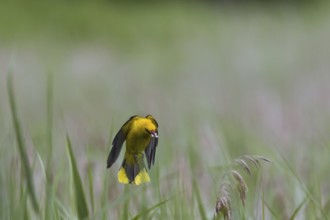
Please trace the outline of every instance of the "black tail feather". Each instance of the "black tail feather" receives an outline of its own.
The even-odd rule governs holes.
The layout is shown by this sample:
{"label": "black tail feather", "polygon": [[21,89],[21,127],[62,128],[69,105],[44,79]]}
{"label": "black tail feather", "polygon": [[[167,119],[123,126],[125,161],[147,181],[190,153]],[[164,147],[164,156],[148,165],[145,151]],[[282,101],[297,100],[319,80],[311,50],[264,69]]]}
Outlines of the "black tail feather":
{"label": "black tail feather", "polygon": [[134,182],[135,178],[140,172],[141,170],[145,168],[144,162],[142,157],[142,162],[137,162],[133,164],[131,164],[127,163],[125,159],[124,160],[122,164],[122,168],[125,170],[128,180],[129,178],[129,183],[130,183]]}

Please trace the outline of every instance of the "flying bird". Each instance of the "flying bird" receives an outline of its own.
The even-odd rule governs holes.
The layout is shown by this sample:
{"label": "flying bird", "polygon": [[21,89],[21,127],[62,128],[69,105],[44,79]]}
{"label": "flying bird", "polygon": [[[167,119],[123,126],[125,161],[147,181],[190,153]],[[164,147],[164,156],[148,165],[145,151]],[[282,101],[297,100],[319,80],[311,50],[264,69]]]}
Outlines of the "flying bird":
{"label": "flying bird", "polygon": [[112,148],[109,154],[107,161],[107,168],[110,168],[118,158],[124,142],[126,141],[126,149],[123,161],[121,167],[118,172],[118,182],[125,184],[132,184],[139,185],[142,183],[150,182],[150,178],[145,165],[144,160],[144,153],[146,157],[148,169],[150,169],[152,165],[154,165],[155,158],[156,148],[158,144],[158,123],[150,114],[145,117],[141,117],[136,115],[131,117],[130,117],[128,121],[123,125],[115,136],[112,143]]}

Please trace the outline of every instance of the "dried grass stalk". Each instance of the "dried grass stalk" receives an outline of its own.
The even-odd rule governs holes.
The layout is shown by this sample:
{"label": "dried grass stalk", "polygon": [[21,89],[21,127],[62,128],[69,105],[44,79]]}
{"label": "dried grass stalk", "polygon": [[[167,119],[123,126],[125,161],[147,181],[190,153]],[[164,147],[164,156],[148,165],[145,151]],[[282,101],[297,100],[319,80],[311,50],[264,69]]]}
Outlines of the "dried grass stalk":
{"label": "dried grass stalk", "polygon": [[216,213],[215,212],[214,220],[221,212],[223,215],[225,220],[230,220],[234,219],[232,217],[231,202],[230,191],[231,191],[230,187],[230,183],[226,182],[225,182],[220,185],[220,188],[216,203],[215,209]]}
{"label": "dried grass stalk", "polygon": [[248,188],[246,183],[244,179],[241,175],[240,173],[235,170],[232,170],[230,171],[233,177],[234,177],[238,184],[237,185],[237,189],[239,193],[240,198],[243,205],[245,208],[246,193],[247,195]]}
{"label": "dried grass stalk", "polygon": [[[237,185],[237,189],[241,201],[243,206],[245,207],[245,203],[248,190],[247,185],[243,177],[239,171],[233,169],[228,171],[224,174],[224,178],[229,175],[233,178],[229,178],[229,182],[225,182],[220,185],[220,190],[216,201],[214,219],[216,219],[222,213],[225,220],[233,220],[232,214],[231,199],[231,192],[234,190],[231,186],[235,179]],[[252,171],[251,164],[253,164],[257,169],[261,169],[261,165],[260,161],[273,162],[270,160],[262,156],[247,155],[243,155],[234,161],[239,165],[251,176]]]}

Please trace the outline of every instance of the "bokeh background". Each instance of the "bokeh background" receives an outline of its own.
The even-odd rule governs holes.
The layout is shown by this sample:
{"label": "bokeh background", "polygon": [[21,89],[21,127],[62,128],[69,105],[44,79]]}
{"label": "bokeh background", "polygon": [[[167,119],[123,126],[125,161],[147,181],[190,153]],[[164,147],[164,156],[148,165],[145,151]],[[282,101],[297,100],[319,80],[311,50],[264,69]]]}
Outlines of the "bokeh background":
{"label": "bokeh background", "polygon": [[[249,188],[246,206],[232,204],[237,219],[289,219],[297,209],[296,219],[329,219],[330,117],[330,13],[328,1],[169,1],[114,2],[106,1],[0,1],[0,191],[1,195],[0,214],[1,219],[19,219],[38,216],[31,208],[30,200],[25,199],[26,183],[16,143],[9,105],[6,79],[9,72],[13,74],[16,100],[38,200],[41,204],[41,213],[46,212],[42,205],[47,200],[46,187],[43,165],[47,163],[50,149],[47,137],[47,79],[52,78],[52,166],[53,186],[53,219],[75,219],[76,215],[68,155],[65,137],[69,133],[85,191],[91,219],[130,219],[145,210],[169,198],[167,202],[152,210],[145,218],[165,219],[173,216],[177,219],[200,219],[204,210],[208,219],[212,218],[219,187],[228,165],[241,155],[261,155],[272,160],[272,164],[265,164],[250,177],[245,175]],[[151,114],[158,120],[160,137],[155,166],[150,172],[152,183],[142,187],[123,186],[116,182],[116,174],[121,162],[117,162],[110,170],[106,170],[106,161],[114,134],[129,117],[136,114],[143,115]]]}

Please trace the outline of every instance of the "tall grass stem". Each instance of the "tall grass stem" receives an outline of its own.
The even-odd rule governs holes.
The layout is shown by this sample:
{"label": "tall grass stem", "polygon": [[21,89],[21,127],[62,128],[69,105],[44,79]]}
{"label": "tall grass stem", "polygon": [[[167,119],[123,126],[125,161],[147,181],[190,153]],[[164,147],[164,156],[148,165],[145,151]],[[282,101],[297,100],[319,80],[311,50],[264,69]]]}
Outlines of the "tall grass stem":
{"label": "tall grass stem", "polygon": [[25,177],[27,182],[28,191],[31,199],[34,210],[38,215],[39,213],[39,205],[38,203],[34,185],[33,180],[33,174],[30,166],[29,161],[26,150],[26,147],[23,136],[22,131],[21,125],[18,116],[17,111],[17,107],[15,102],[15,98],[13,80],[13,75],[11,71],[12,70],[10,70],[7,77],[7,85],[9,100],[11,114],[14,128],[16,137],[17,144],[21,160],[22,160],[22,166],[25,173]]}

